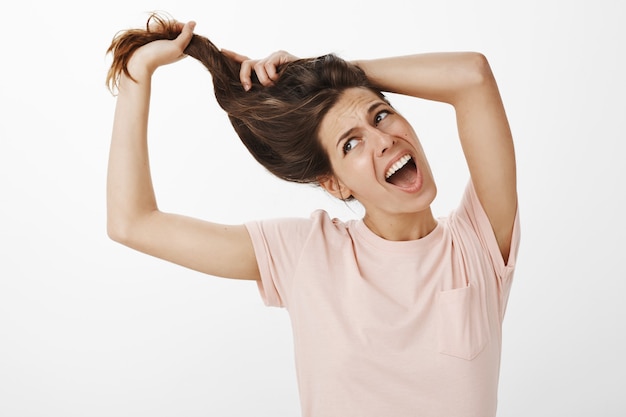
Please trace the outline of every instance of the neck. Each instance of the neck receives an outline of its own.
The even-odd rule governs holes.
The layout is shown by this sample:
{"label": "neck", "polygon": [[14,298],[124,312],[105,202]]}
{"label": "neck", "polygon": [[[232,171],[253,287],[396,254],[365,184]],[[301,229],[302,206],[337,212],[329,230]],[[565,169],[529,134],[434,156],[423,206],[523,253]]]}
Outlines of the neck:
{"label": "neck", "polygon": [[416,240],[424,237],[433,231],[437,225],[437,221],[433,216],[430,207],[417,213],[386,215],[366,213],[363,220],[366,226],[373,232],[384,239],[394,241],[403,241]]}

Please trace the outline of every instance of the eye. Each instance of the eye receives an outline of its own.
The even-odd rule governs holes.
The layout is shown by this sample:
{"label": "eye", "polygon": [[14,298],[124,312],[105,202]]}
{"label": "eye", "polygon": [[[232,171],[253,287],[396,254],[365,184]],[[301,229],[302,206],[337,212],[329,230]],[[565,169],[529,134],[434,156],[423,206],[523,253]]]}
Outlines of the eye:
{"label": "eye", "polygon": [[374,119],[374,125],[376,126],[384,119],[390,114],[390,112],[386,110],[383,110],[376,114],[376,115]]}
{"label": "eye", "polygon": [[343,151],[344,155],[346,154],[355,148],[359,143],[359,139],[355,138],[351,138],[353,139],[349,139],[344,143],[343,147]]}

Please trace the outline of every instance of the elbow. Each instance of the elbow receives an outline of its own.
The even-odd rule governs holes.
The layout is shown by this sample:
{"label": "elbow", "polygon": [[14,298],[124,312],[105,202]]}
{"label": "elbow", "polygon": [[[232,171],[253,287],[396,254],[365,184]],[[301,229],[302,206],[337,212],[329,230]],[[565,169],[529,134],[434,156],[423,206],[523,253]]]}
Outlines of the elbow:
{"label": "elbow", "polygon": [[126,245],[128,244],[130,234],[128,225],[110,218],[107,218],[107,234],[110,239],[118,243]]}
{"label": "elbow", "polygon": [[135,249],[139,243],[145,239],[147,231],[151,229],[150,220],[155,212],[132,216],[125,213],[108,213],[107,218],[106,230],[109,238],[116,242]]}
{"label": "elbow", "polygon": [[497,88],[493,74],[489,63],[486,57],[482,53],[476,52],[465,52],[457,56],[457,64],[455,67],[453,77],[455,81],[452,89],[451,96],[448,102],[454,106],[460,105],[469,99],[471,100],[478,94],[483,94],[487,91]]}
{"label": "elbow", "polygon": [[466,82],[468,86],[483,86],[493,81],[494,77],[488,60],[485,55],[479,52],[468,52],[464,54],[464,63],[463,67],[465,70]]}
{"label": "elbow", "polygon": [[137,219],[123,214],[124,213],[115,213],[115,211],[109,211],[107,217],[107,234],[110,239],[126,246],[130,246],[134,235],[137,229]]}

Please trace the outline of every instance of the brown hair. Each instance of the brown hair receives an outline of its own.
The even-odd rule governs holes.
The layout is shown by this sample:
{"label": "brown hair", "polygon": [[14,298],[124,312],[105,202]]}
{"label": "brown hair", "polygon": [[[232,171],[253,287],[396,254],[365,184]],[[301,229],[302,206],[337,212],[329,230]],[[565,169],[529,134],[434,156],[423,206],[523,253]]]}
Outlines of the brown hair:
{"label": "brown hair", "polygon": [[[382,97],[381,92],[372,86],[364,73],[359,67],[331,54],[316,58],[300,59],[283,65],[278,69],[280,78],[271,86],[263,87],[253,73],[252,89],[244,91],[239,78],[240,64],[228,58],[207,38],[195,34],[184,52],[200,61],[211,73],[215,95],[219,104],[227,113],[233,127],[244,144],[258,162],[276,176],[288,181],[303,183],[317,183],[320,178],[333,174],[329,159],[318,138],[318,129],[325,114],[337,101],[345,89],[353,87],[362,87],[370,89]],[[173,20],[152,13],[145,29],[129,29],[116,35],[107,51],[113,55],[113,61],[107,75],[107,83],[112,91],[122,73],[130,77],[127,66],[133,51],[154,40],[176,38],[181,31]],[[150,26],[152,21],[158,24]]]}

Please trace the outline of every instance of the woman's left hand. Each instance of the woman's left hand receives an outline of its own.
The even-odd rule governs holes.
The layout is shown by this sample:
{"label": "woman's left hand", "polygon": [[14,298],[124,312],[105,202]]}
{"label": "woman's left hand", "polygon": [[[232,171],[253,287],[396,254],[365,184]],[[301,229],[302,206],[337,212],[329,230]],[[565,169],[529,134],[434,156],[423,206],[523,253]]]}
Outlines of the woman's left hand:
{"label": "woman's left hand", "polygon": [[252,85],[251,77],[254,70],[260,83],[265,86],[271,86],[278,78],[278,70],[279,66],[298,59],[299,58],[287,52],[282,50],[275,52],[263,59],[250,59],[249,57],[224,49],[220,49],[223,54],[241,64],[240,77],[241,82],[245,90],[248,91]]}

